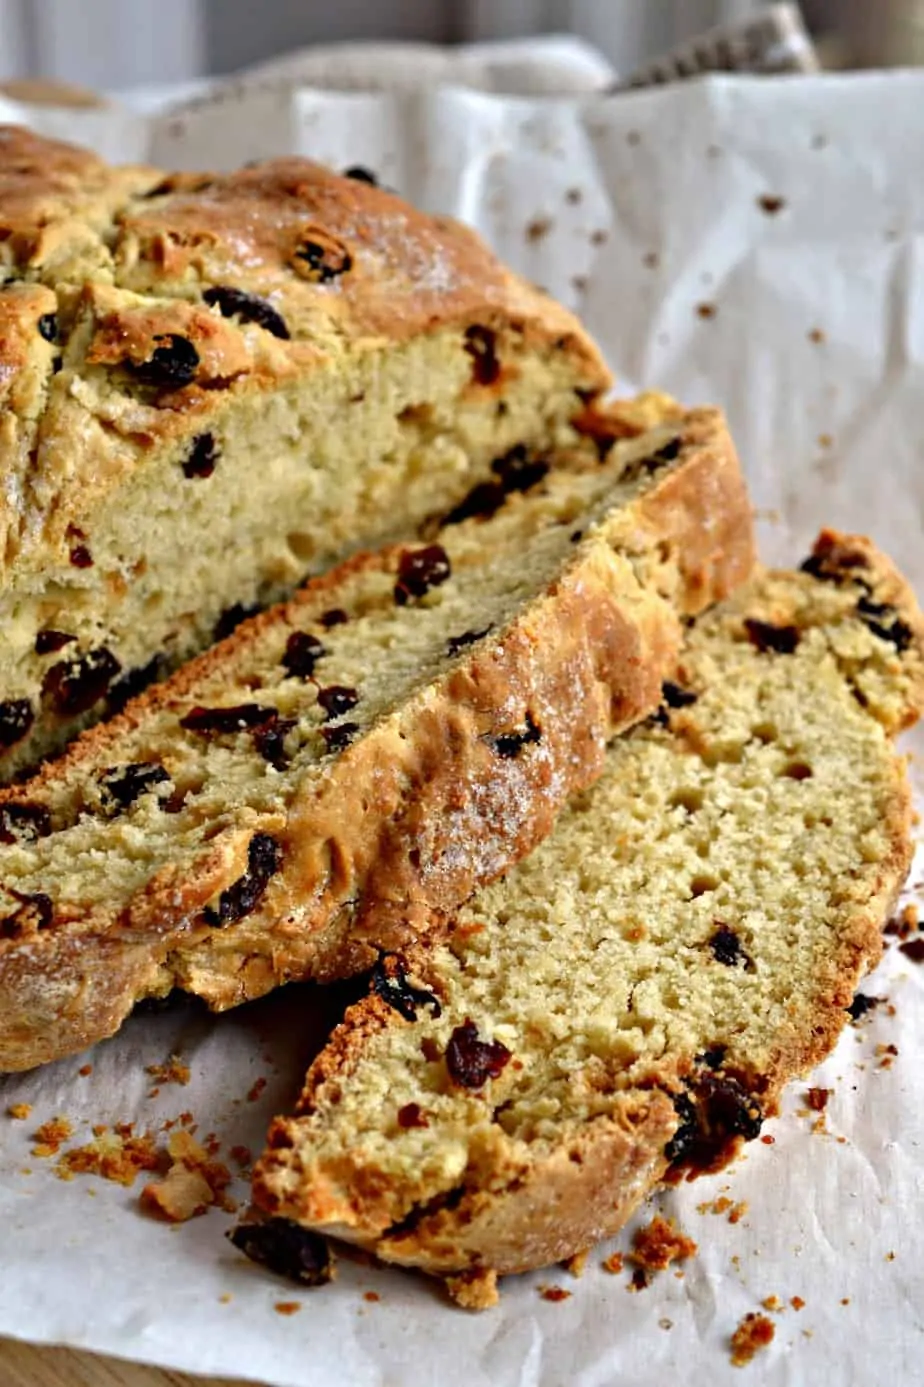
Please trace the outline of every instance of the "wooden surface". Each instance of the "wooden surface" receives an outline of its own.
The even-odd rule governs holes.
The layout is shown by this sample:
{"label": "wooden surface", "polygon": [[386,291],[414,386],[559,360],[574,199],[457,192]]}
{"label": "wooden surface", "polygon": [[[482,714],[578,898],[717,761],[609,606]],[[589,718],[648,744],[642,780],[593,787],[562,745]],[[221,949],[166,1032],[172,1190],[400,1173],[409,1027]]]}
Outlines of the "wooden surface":
{"label": "wooden surface", "polygon": [[238,1383],[226,1378],[203,1378],[57,1348],[40,1348],[6,1339],[0,1339],[0,1384],[4,1387],[238,1387]]}

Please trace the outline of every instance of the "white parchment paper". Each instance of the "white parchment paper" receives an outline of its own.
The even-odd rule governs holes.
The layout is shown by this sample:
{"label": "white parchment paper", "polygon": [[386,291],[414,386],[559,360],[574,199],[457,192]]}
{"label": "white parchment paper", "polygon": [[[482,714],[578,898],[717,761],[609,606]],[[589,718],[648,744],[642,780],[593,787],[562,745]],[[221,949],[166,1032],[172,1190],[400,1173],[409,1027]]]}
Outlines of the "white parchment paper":
{"label": "white parchment paper", "polygon": [[[0,1080],[0,1105],[32,1103],[30,1122],[0,1119],[0,1333],[102,1350],[138,1359],[280,1385],[483,1387],[657,1387],[676,1380],[699,1387],[740,1381],[728,1359],[727,1338],[742,1315],[773,1294],[783,1301],[773,1345],[745,1371],[760,1384],[924,1382],[924,1268],[920,1254],[924,1136],[924,972],[892,944],[867,992],[890,999],[842,1041],[813,1082],[833,1089],[823,1135],[801,1113],[805,1084],[794,1085],[790,1109],[731,1171],[658,1197],[701,1246],[681,1280],[668,1271],[635,1295],[599,1264],[624,1238],[592,1255],[583,1279],[550,1272],[508,1280],[500,1308],[476,1317],[449,1308],[426,1280],[342,1261],[339,1282],[318,1292],[299,1292],[242,1261],[222,1237],[232,1219],[217,1211],[172,1229],[139,1214],[137,1192],[87,1176],[65,1183],[29,1151],[37,1123],[64,1113],[86,1142],[92,1122],[132,1121],[145,1131],[186,1110],[223,1144],[259,1149],[268,1118],[290,1102],[317,1029],[317,993],[301,988],[216,1021],[191,1010],[132,1020],[118,1039],[29,1076]],[[870,532],[924,590],[922,446],[924,442],[924,74],[795,79],[720,78],[619,97],[517,98],[455,87],[370,94],[258,85],[153,116],[106,112],[31,112],[0,102],[0,119],[22,119],[118,156],[186,167],[230,167],[243,160],[293,150],[339,166],[364,163],[413,200],[475,223],[507,260],[583,314],[626,387],[658,384],[688,401],[725,405],[762,515],[766,555],[797,562],[822,523]],[[145,1067],[179,1050],[193,1071],[189,1087],[162,1085],[155,1099]],[[696,1207],[726,1190],[751,1210],[736,1224]],[[563,1303],[544,1302],[536,1288],[551,1281],[573,1292]],[[274,1304],[296,1300],[299,1312],[282,1317]],[[910,899],[924,874],[924,859],[911,875]]]}

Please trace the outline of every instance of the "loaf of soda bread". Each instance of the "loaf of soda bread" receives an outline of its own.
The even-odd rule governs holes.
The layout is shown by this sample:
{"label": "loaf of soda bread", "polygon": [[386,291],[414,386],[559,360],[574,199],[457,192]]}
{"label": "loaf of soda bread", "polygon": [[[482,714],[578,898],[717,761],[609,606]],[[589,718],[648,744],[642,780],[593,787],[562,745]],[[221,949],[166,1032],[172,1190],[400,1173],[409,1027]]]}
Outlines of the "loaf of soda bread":
{"label": "loaf of soda bread", "polygon": [[547,833],[566,799],[600,773],[608,738],[653,711],[680,644],[683,621],[745,580],[753,562],[751,515],[734,448],[720,412],[699,409],[618,445],[586,471],[555,470],[514,450],[478,498],[427,541],[356,557],[306,587],[292,602],[243,623],[232,636],[129,704],[122,715],[82,735],[63,757],[0,796],[0,1069],[25,1068],[78,1049],[114,1031],[137,1000],[181,987],[224,1009],[296,977],[327,980],[370,967],[377,947],[403,945],[534,846]]}
{"label": "loaf of soda bread", "polygon": [[369,997],[352,1008],[312,1067],[295,1116],[276,1121],[254,1178],[254,1200],[270,1219],[238,1233],[240,1246],[273,1265],[281,1249],[291,1263],[308,1230],[355,1242],[384,1260],[446,1276],[464,1304],[489,1303],[496,1277],[562,1260],[615,1231],[669,1169],[714,1167],[776,1111],[782,1085],[820,1061],[838,1037],[859,979],[880,955],[880,935],[910,863],[910,800],[905,767],[891,739],[924,708],[924,623],[909,587],[868,541],[823,534],[802,572],[765,573],[696,623],[656,715],[612,745],[603,776],[564,811],[553,834],[521,863],[458,910],[443,942],[379,956]]}
{"label": "loaf of soda bread", "polygon": [[474,233],[449,219],[418,212],[357,169],[345,177],[303,159],[287,158],[220,175],[110,167],[92,154],[12,127],[0,127],[0,670],[0,783],[22,769],[230,628],[243,612],[289,594],[302,579],[352,550],[414,535],[419,526],[456,506],[513,447],[543,455],[572,445],[594,452],[584,430],[611,379],[595,347],[571,314],[503,268]]}

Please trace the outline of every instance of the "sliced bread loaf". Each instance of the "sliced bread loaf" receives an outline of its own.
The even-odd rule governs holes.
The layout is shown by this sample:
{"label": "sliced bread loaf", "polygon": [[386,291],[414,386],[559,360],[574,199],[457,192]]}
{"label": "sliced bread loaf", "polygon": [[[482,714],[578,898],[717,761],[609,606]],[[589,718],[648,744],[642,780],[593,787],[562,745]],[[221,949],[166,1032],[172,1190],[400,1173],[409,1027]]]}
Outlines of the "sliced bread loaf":
{"label": "sliced bread loaf", "polygon": [[657,708],[662,681],[677,657],[683,616],[693,614],[743,581],[752,567],[751,514],[734,450],[720,413],[703,409],[618,446],[585,472],[555,471],[514,452],[474,507],[487,515],[448,524],[428,543],[357,557],[305,588],[292,602],[245,623],[228,639],[79,740],[33,779],[0,795],[0,1069],[24,1068],[79,1048],[115,1030],[137,999],[181,986],[224,1009],[292,978],[335,978],[371,965],[377,948],[401,944],[530,849],[547,832],[568,796],[600,773],[607,738]]}
{"label": "sliced bread loaf", "polygon": [[242,1244],[271,1261],[280,1233],[291,1243],[299,1226],[359,1243],[385,1260],[456,1278],[455,1289],[469,1305],[489,1300],[495,1276],[559,1261],[614,1231],[671,1166],[711,1166],[758,1132],[786,1081],[816,1063],[834,1044],[860,976],[880,955],[880,933],[909,865],[909,790],[891,737],[924,707],[924,623],[907,585],[868,541],[826,534],[800,573],[766,573],[696,624],[657,715],[612,746],[602,778],[568,807],[552,835],[534,853],[457,912],[445,942],[379,958],[369,998],[354,1006],[312,1067],[295,1117],[277,1120],[254,1178],[255,1201],[272,1218],[244,1235]]}
{"label": "sliced bread loaf", "polygon": [[[223,175],[112,168],[87,152],[10,127],[0,127],[0,461],[0,779],[6,779],[213,638],[244,610],[288,594],[305,576],[357,548],[408,537],[429,517],[450,510],[515,446],[543,451],[581,442],[580,421],[611,381],[595,347],[570,314],[503,268],[475,234],[446,218],[425,216],[362,176],[344,177],[302,159],[283,159]],[[60,649],[82,670],[79,688],[56,674]]]}

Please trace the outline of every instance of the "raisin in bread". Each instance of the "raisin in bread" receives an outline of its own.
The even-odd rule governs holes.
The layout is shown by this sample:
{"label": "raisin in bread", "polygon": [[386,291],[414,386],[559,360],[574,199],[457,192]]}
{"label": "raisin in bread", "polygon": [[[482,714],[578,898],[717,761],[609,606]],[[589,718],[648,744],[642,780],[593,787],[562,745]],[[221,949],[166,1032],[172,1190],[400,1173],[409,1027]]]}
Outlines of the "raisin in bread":
{"label": "raisin in bread", "polygon": [[568,1257],[614,1231],[672,1165],[714,1165],[776,1109],[782,1084],[817,1062],[836,1041],[859,978],[880,954],[880,934],[910,862],[908,784],[891,740],[924,706],[924,624],[907,585],[868,541],[826,534],[801,573],[766,573],[696,624],[658,714],[612,746],[604,775],[565,810],[554,832],[533,854],[459,910],[443,943],[379,959],[370,996],[352,1009],[310,1070],[296,1117],[276,1121],[254,1179],[255,1202],[273,1219],[247,1236],[256,1251],[293,1223],[358,1243],[385,1260],[452,1277],[468,1304],[486,1299],[494,1274],[530,1269]]}
{"label": "raisin in bread", "polygon": [[399,944],[500,872],[547,833],[567,796],[600,773],[607,738],[653,710],[681,643],[681,620],[742,582],[752,567],[751,515],[735,452],[720,413],[703,409],[614,448],[607,462],[581,473],[534,470],[490,517],[447,524],[433,542],[360,556],[307,586],[290,605],[265,613],[79,740],[33,779],[0,795],[0,1069],[23,1068],[79,1048],[115,1030],[136,999],[180,986],[224,1009],[292,978],[331,979],[372,965],[375,947]]}
{"label": "raisin in bread", "polygon": [[0,127],[0,454],[4,483],[0,523],[0,778],[8,778],[177,662],[207,645],[243,611],[286,595],[306,576],[354,549],[408,536],[429,517],[457,505],[509,450],[589,445],[579,428],[610,379],[595,347],[570,314],[503,268],[474,233],[444,217],[424,215],[375,185],[291,157],[220,176],[111,168],[89,153],[10,127]]}

